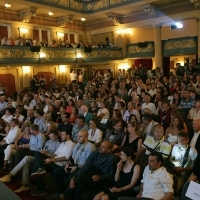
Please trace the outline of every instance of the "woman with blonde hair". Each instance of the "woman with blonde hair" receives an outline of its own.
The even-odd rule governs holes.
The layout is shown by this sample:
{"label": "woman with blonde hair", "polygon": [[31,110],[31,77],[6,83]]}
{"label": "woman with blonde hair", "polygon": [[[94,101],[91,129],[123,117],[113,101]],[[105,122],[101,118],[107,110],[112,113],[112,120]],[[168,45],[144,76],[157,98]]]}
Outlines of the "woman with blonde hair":
{"label": "woman with blonde hair", "polygon": [[48,129],[48,126],[51,120],[51,115],[48,113],[44,113],[43,116],[43,127],[44,133],[46,133]]}
{"label": "woman with blonde hair", "polygon": [[127,127],[128,132],[124,138],[123,142],[122,143],[122,147],[129,147],[133,149],[136,153],[138,152],[142,144],[142,139],[138,134],[139,128],[139,124],[138,126],[137,122],[130,122],[132,121],[128,122]]}

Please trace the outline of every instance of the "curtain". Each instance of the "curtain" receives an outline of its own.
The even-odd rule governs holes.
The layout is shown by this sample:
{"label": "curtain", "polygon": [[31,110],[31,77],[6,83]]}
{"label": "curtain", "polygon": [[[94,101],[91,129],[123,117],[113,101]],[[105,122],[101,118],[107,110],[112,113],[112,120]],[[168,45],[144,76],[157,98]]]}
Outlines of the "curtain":
{"label": "curtain", "polygon": [[149,59],[136,59],[135,62],[135,66],[139,67],[141,63],[142,66],[147,68],[151,70],[153,66],[153,62],[151,58]]}
{"label": "curtain", "polygon": [[42,35],[42,41],[47,41],[48,43],[48,36],[47,31],[42,31],[44,30],[41,31]]}
{"label": "curtain", "polygon": [[33,30],[33,39],[34,41],[37,36],[39,39],[39,30]]}
{"label": "curtain", "polygon": [[163,57],[163,71],[165,76],[169,77],[170,67],[170,57]]}
{"label": "curtain", "polygon": [[74,34],[70,34],[70,43],[74,43],[75,41]]}
{"label": "curtain", "polygon": [[7,26],[0,26],[0,39],[4,38],[5,37],[9,38],[8,37],[8,31]]}

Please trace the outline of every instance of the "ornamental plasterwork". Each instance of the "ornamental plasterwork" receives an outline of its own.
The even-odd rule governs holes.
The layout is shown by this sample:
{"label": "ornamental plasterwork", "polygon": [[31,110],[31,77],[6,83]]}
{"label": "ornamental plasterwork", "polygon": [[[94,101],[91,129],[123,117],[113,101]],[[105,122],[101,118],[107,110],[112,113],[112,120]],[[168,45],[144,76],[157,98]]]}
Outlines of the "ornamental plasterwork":
{"label": "ornamental plasterwork", "polygon": [[45,50],[42,52],[46,54],[46,58],[54,59],[59,58],[76,58],[76,54],[75,51],[61,51],[57,50],[53,49],[55,50]]}
{"label": "ornamental plasterwork", "polygon": [[0,49],[0,58],[39,58],[39,53],[34,52],[36,53],[34,53],[29,50],[21,49]]}
{"label": "ornamental plasterwork", "polygon": [[82,51],[82,57],[85,58],[123,58],[123,54],[122,51],[111,51],[113,50],[105,51],[97,51],[93,50],[92,52],[88,53],[86,53]]}
{"label": "ornamental plasterwork", "polygon": [[191,48],[196,48],[197,46],[196,40],[194,39],[195,38],[191,39],[176,41],[166,41],[164,46],[164,50],[171,50],[176,49]]}
{"label": "ornamental plasterwork", "polygon": [[42,4],[46,2],[46,3],[53,4],[55,4],[51,6],[63,6],[63,9],[74,10],[82,12],[96,11],[102,9],[107,10],[105,9],[110,9],[110,6],[120,6],[123,4],[134,3],[142,0],[98,0],[94,1],[90,0],[40,0],[39,2],[35,0],[28,0],[26,1],[34,2]]}
{"label": "ornamental plasterwork", "polygon": [[154,52],[154,44],[152,43],[148,43],[146,48],[140,48],[140,47],[136,45],[134,46],[130,46],[129,45],[128,50],[127,54],[143,53],[150,52]]}

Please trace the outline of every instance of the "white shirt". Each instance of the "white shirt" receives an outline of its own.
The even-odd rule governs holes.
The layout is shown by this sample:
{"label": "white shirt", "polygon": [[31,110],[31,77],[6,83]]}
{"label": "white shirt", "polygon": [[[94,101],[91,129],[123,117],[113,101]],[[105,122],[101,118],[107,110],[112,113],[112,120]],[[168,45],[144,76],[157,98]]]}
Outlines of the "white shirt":
{"label": "white shirt", "polygon": [[150,109],[152,114],[154,114],[156,112],[156,108],[154,104],[149,102],[148,104],[144,103],[142,105],[141,109],[142,111],[145,107],[146,108]]}
{"label": "white shirt", "polygon": [[28,105],[30,106],[24,105],[24,109],[29,110],[33,110],[34,109],[34,105],[31,103]]}
{"label": "white shirt", "polygon": [[48,109],[49,105],[45,105],[44,109],[43,110],[44,113],[48,113]]}
{"label": "white shirt", "polygon": [[149,94],[153,97],[156,93],[156,89],[152,90],[153,89],[149,90]]}
{"label": "white shirt", "polygon": [[3,115],[2,118],[5,122],[10,123],[11,121],[14,117],[13,115],[8,115],[10,116]]}
{"label": "white shirt", "polygon": [[144,131],[145,135],[145,138],[148,137],[148,136],[154,134],[152,133],[153,131],[154,126],[158,124],[159,123],[152,120],[149,125],[146,126]]}
{"label": "white shirt", "polygon": [[108,108],[102,108],[104,109],[99,109],[97,113],[97,117],[98,116],[102,113],[106,114],[100,119],[109,119],[110,115],[108,110],[106,109]]}
{"label": "white shirt", "polygon": [[190,143],[190,146],[194,148],[195,148],[197,140],[199,136],[199,134],[200,130],[198,133],[194,133],[194,135]]}
{"label": "white shirt", "polygon": [[123,116],[123,120],[126,122],[128,122],[128,119],[131,114],[134,114],[136,117],[139,124],[140,122],[140,115],[138,111],[134,109],[130,112],[131,111],[127,110],[126,111]]}
{"label": "white shirt", "polygon": [[72,81],[77,79],[77,74],[75,73],[70,73],[71,82]]}
{"label": "white shirt", "polygon": [[[71,157],[73,148],[75,144],[76,143],[73,143],[70,139],[69,141],[63,142],[61,143],[55,153],[56,155],[55,159],[56,158],[65,157],[67,159],[69,159]],[[62,161],[58,162],[55,162],[55,164],[57,164],[59,166],[65,166],[67,162],[68,161]]]}
{"label": "white shirt", "polygon": [[24,116],[20,114],[18,117],[13,117],[19,120],[19,122],[22,122],[24,118]]}
{"label": "white shirt", "polygon": [[3,140],[5,140],[7,144],[9,144],[14,143],[16,139],[21,133],[21,131],[18,126],[14,126],[16,127],[11,127],[11,128],[6,137],[5,136]]}
{"label": "white shirt", "polygon": [[102,131],[101,130],[97,128],[95,131],[94,136],[91,136],[92,132],[93,129],[89,129],[88,132],[88,140],[94,142],[94,143],[98,143],[102,141]]}
{"label": "white shirt", "polygon": [[143,178],[141,182],[143,183],[143,188],[142,197],[145,197],[150,198],[154,200],[159,200],[163,198],[166,194],[166,193],[171,192],[173,193],[173,182],[172,175],[168,173],[164,167],[161,167],[155,171],[152,172],[149,168],[149,166],[146,166],[146,167],[143,174]]}
{"label": "white shirt", "polygon": [[[181,147],[179,144],[175,144],[173,147],[171,154],[171,159],[172,157],[175,161],[175,163],[174,163],[176,167],[181,167],[181,165],[183,161],[184,156],[186,152],[186,148]],[[195,158],[196,160],[197,153],[196,149],[195,149],[192,147],[190,147],[190,151],[189,152],[187,161],[185,165],[184,164],[184,168],[188,168],[193,167],[194,163]]]}

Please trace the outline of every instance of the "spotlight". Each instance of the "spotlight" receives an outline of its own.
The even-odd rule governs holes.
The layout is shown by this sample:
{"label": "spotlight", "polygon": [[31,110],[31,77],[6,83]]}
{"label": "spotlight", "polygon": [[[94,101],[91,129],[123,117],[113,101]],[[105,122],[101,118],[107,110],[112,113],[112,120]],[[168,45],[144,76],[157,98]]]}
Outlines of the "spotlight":
{"label": "spotlight", "polygon": [[6,8],[10,8],[11,7],[11,3],[6,3],[5,6]]}

